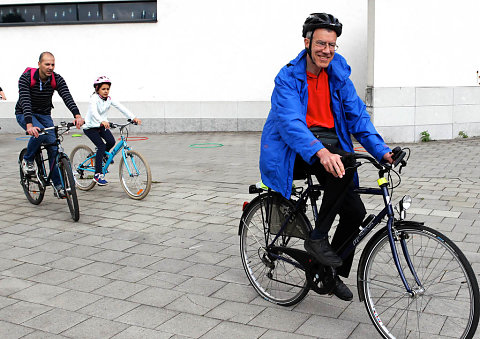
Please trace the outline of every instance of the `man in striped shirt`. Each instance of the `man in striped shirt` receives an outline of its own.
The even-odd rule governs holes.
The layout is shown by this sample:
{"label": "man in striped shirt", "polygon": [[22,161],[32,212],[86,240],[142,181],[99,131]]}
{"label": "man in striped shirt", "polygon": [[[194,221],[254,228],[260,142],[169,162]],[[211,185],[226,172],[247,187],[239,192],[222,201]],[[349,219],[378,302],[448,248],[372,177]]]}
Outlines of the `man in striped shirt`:
{"label": "man in striped shirt", "polygon": [[[40,128],[53,127],[54,125],[51,115],[51,109],[53,108],[52,99],[55,89],[57,91],[67,107],[72,113],[74,117],[74,122],[77,128],[83,125],[84,121],[70,93],[67,85],[64,79],[58,74],[53,72],[55,65],[55,59],[52,53],[48,52],[44,52],[40,54],[38,65],[38,69],[32,69],[27,71],[20,76],[19,83],[19,98],[15,108],[16,119],[20,126],[28,132],[34,138],[30,138],[22,164],[22,168],[26,174],[34,174],[36,170],[34,161],[34,157],[41,144],[53,144],[47,148],[51,168],[57,152],[57,147],[55,144],[55,136],[51,134],[39,135]],[[52,181],[56,188],[61,185],[58,170],[54,169],[51,176]],[[34,84],[32,85],[31,72],[34,72],[33,76]],[[62,192],[58,188],[56,192]]]}

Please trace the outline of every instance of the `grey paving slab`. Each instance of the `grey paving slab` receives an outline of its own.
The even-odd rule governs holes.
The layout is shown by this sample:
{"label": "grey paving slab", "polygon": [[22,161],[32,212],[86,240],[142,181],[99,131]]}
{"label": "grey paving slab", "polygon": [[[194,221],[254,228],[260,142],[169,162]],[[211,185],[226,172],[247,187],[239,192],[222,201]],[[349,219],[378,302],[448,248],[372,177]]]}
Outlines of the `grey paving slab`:
{"label": "grey paving slab", "polygon": [[[311,292],[301,303],[287,308],[272,304],[261,298],[248,283],[239,257],[238,224],[243,202],[253,198],[247,193],[248,185],[259,181],[258,160],[260,133],[181,133],[148,136],[149,141],[132,143],[133,147],[145,155],[151,165],[154,182],[149,196],[140,202],[129,199],[120,187],[116,166],[109,175],[109,186],[78,193],[82,217],[78,223],[71,222],[65,202],[55,199],[49,191],[40,206],[28,204],[16,180],[2,182],[0,194],[0,338],[42,338],[87,337],[144,338],[240,337],[257,338],[374,338],[378,336],[355,292],[357,255],[350,278],[345,281],[355,293],[353,302],[344,302],[332,296],[319,296]],[[394,200],[407,193],[415,199],[409,216],[443,232],[464,250],[479,278],[480,264],[480,168],[474,154],[478,153],[480,138],[466,140],[407,145],[413,150],[408,167],[404,169],[401,186],[395,190]],[[16,135],[2,134],[0,155],[8,160],[0,168],[0,176],[18,178],[17,154],[24,143],[15,140]],[[226,146],[214,149],[190,149],[191,142],[220,142]],[[375,183],[376,171],[360,167],[361,184]],[[67,138],[63,141],[67,153],[77,144],[90,142],[85,138]],[[383,202],[378,197],[362,196],[368,209],[377,209]],[[442,338],[441,334],[430,334],[431,339]],[[448,156],[453,153],[457,155],[454,162]],[[447,327],[442,334],[450,334]]]}
{"label": "grey paving slab", "polygon": [[[184,336],[192,337],[197,338],[203,335],[220,323],[220,321],[215,319],[208,318],[196,315],[193,315],[185,313],[181,313],[161,325],[156,329],[166,332],[178,334]],[[191,324],[191,326],[186,326],[186,324]]]}
{"label": "grey paving slab", "polygon": [[127,328],[127,329],[112,337],[112,339],[129,339],[133,338],[152,339],[165,339],[172,338],[172,334],[154,330],[142,327],[135,326],[131,326]]}
{"label": "grey paving slab", "polygon": [[39,315],[51,310],[53,308],[30,302],[19,301],[19,302],[3,308],[0,311],[0,318],[1,320],[17,324],[20,324]]}
{"label": "grey paving slab", "polygon": [[115,319],[116,321],[145,328],[149,328],[153,329],[157,327],[166,321],[176,316],[179,312],[162,308],[145,305],[141,305],[136,308],[130,311]]}
{"label": "grey paving slab", "polygon": [[257,316],[261,312],[265,309],[265,307],[230,301],[225,301],[213,309],[206,314],[206,316],[222,320],[226,320],[232,322],[236,322],[246,324]]}
{"label": "grey paving slab", "polygon": [[93,317],[63,332],[62,334],[68,337],[75,338],[89,338],[93,339],[102,338],[109,338],[118,333],[126,329],[128,325],[113,321]]}
{"label": "grey paving slab", "polygon": [[123,300],[105,297],[83,308],[78,310],[78,312],[84,314],[106,319],[112,320],[122,315],[139,306],[139,304]]}
{"label": "grey paving slab", "polygon": [[267,331],[265,328],[258,327],[245,325],[237,323],[230,322],[224,321],[206,333],[206,334],[200,337],[203,339],[212,338],[228,338],[226,337],[235,338],[243,338],[248,339],[253,338],[257,338]]}
{"label": "grey paving slab", "polygon": [[47,332],[58,334],[84,321],[90,317],[78,313],[60,309],[53,309],[25,322],[24,321],[24,325]]}
{"label": "grey paving slab", "polygon": [[27,327],[14,324],[3,321],[0,321],[0,337],[5,338],[11,338],[11,339],[24,337],[26,335],[34,331],[33,329]]}

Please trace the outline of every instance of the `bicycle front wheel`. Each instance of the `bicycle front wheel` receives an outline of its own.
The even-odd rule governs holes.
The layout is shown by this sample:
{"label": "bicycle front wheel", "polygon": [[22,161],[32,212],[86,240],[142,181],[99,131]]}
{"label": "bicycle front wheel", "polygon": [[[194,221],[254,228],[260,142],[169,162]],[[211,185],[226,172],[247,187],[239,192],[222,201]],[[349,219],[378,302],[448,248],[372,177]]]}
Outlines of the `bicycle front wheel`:
{"label": "bicycle front wheel", "polygon": [[71,216],[74,221],[78,221],[80,216],[79,211],[79,207],[78,200],[76,192],[75,183],[70,163],[68,159],[64,157],[60,158],[59,169],[61,176],[62,183],[64,192],[71,215]]}
{"label": "bicycle front wheel", "polygon": [[[77,187],[81,190],[87,191],[93,188],[97,184],[93,180],[94,175],[95,171],[95,157],[92,157],[94,153],[88,146],[84,145],[77,145],[72,151],[70,155],[71,164],[75,182]],[[88,161],[85,160],[91,157]]]}
{"label": "bicycle front wheel", "polygon": [[140,153],[133,150],[127,150],[125,160],[120,161],[119,170],[119,176],[122,187],[129,197],[133,199],[140,200],[147,196],[151,188],[152,180],[150,167],[144,157]]}
{"label": "bicycle front wheel", "polygon": [[20,182],[22,186],[25,195],[30,203],[37,205],[41,203],[44,197],[45,190],[45,186],[43,182],[41,182],[42,170],[41,172],[42,165],[40,159],[36,154],[35,159],[35,164],[37,168],[37,175],[33,176],[27,175],[24,172],[22,168],[22,161],[27,150],[25,147],[20,153],[19,157],[20,175]]}
{"label": "bicycle front wheel", "polygon": [[274,253],[267,249],[266,244],[271,242],[279,231],[285,218],[293,209],[292,204],[278,193],[265,193],[254,199],[247,207],[241,219],[240,232],[240,247],[242,264],[250,282],[257,292],[265,299],[273,303],[285,306],[293,305],[299,302],[307,295],[309,288],[305,272],[293,258],[280,250],[283,248],[295,248],[303,250],[304,240],[298,237],[307,229],[305,222],[301,216],[292,217],[292,221],[275,242],[276,249]]}
{"label": "bicycle front wheel", "polygon": [[[394,263],[386,228],[371,239],[365,249],[359,264],[358,275],[359,294],[364,301],[371,320],[377,329],[384,338],[425,338],[429,337],[454,338],[472,338],[478,325],[479,317],[479,292],[476,277],[466,257],[454,243],[438,231],[421,225],[395,226],[395,245],[406,279],[413,291],[413,295],[407,293]],[[408,267],[405,252],[409,256],[420,283],[419,285]],[[407,250],[402,250],[402,243]]]}

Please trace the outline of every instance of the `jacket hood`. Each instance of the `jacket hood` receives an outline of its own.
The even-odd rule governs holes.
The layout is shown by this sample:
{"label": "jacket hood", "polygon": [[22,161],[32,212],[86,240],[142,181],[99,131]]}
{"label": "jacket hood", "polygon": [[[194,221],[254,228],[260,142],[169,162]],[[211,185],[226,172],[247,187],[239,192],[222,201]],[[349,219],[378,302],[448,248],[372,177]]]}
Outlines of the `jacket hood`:
{"label": "jacket hood", "polygon": [[[329,77],[329,82],[335,85],[334,91],[337,88],[341,87],[351,74],[351,69],[342,55],[335,53],[334,57],[327,68],[327,73]],[[291,60],[289,64],[295,66],[293,71],[297,79],[306,81],[306,58],[307,54],[305,49],[299,53],[295,59]]]}

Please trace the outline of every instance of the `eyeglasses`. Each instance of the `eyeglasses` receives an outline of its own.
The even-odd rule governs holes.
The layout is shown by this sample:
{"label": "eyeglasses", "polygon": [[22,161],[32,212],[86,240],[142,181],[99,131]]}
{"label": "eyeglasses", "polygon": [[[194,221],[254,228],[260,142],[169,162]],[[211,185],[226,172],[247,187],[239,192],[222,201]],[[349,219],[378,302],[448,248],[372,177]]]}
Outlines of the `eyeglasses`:
{"label": "eyeglasses", "polygon": [[335,51],[338,49],[338,45],[335,43],[329,43],[319,40],[318,40],[314,42],[314,45],[318,47],[323,50],[328,46],[329,50],[331,51]]}

